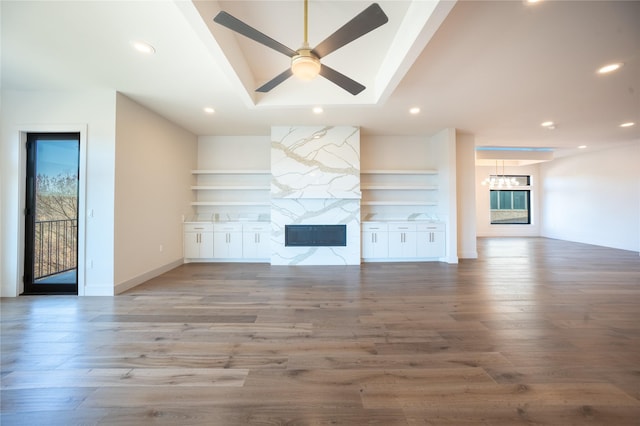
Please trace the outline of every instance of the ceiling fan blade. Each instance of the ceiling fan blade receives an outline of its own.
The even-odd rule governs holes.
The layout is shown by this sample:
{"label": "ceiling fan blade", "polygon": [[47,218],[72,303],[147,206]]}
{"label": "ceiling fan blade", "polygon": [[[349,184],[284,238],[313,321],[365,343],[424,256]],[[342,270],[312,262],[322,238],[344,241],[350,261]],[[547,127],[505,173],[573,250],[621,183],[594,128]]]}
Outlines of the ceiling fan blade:
{"label": "ceiling fan blade", "polygon": [[355,96],[361,92],[366,88],[365,86],[329,67],[323,64],[322,63],[320,71],[320,75],[326,78],[332,82],[350,93]]}
{"label": "ceiling fan blade", "polygon": [[321,58],[344,46],[369,32],[388,22],[388,18],[382,9],[377,3],[373,3],[363,11],[332,34],[314,48],[312,52],[317,56]]}
{"label": "ceiling fan blade", "polygon": [[268,92],[283,82],[287,79],[292,76],[292,72],[290,68],[288,68],[280,74],[257,89],[255,91],[264,93]]}
{"label": "ceiling fan blade", "polygon": [[296,56],[297,52],[282,44],[243,22],[224,11],[220,11],[214,18],[214,22],[224,26],[236,32],[257,42],[273,49],[290,57]]}

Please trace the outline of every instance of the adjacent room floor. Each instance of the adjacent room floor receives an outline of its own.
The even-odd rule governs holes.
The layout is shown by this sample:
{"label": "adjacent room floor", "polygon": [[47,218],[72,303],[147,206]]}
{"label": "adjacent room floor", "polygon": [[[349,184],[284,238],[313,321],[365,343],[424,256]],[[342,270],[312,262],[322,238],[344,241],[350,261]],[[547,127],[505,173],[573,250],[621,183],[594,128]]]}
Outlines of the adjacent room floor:
{"label": "adjacent room floor", "polygon": [[640,257],[638,253],[540,238],[478,239],[479,258],[454,265],[443,263],[373,263],[353,267],[275,266],[264,264],[187,264],[116,297],[34,296],[2,299],[2,425],[145,424],[196,425],[318,425],[323,424],[382,425],[444,424],[638,425],[640,421]]}

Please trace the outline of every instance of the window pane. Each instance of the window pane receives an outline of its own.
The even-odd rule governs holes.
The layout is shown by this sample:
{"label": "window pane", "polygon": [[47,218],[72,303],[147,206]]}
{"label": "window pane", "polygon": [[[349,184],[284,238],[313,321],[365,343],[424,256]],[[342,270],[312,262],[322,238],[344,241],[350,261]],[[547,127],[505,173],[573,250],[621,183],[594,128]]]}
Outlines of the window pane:
{"label": "window pane", "polygon": [[525,210],[527,209],[526,196],[526,195],[525,191],[513,191],[513,207],[514,209]]}
{"label": "window pane", "polygon": [[530,201],[530,190],[519,190],[515,191],[507,190],[490,190],[491,208],[491,224],[530,224],[530,213],[529,209]]}
{"label": "window pane", "polygon": [[512,191],[498,191],[499,195],[499,209],[504,210],[508,210],[512,209]]}
{"label": "window pane", "polygon": [[491,210],[495,210],[498,209],[498,195],[497,193],[498,191],[491,190],[490,193],[490,208]]}

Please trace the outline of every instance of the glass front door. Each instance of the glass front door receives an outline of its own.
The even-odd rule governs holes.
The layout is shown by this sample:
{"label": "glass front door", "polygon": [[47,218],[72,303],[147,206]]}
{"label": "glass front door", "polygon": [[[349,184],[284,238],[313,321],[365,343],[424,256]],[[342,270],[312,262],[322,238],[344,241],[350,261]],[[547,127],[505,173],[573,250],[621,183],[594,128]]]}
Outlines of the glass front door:
{"label": "glass front door", "polygon": [[27,157],[26,184],[24,294],[77,294],[78,288],[77,270],[78,250],[78,205],[80,133],[28,133],[27,138]]}

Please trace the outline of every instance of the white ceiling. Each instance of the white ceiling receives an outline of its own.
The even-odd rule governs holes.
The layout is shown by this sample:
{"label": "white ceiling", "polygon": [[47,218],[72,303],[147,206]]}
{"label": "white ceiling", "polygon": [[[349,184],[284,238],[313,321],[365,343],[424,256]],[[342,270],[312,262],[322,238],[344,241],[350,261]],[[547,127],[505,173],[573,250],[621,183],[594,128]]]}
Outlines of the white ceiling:
{"label": "white ceiling", "polygon": [[[269,135],[271,125],[361,125],[363,134],[428,136],[448,127],[475,134],[477,146],[551,148],[560,156],[579,152],[579,144],[594,150],[618,144],[640,143],[640,1],[543,1],[532,6],[522,1],[467,1],[435,3],[422,0],[387,0],[378,2],[389,17],[388,23],[322,59],[324,63],[367,86],[367,90],[354,97],[321,77],[309,83],[291,78],[265,95],[258,95],[252,90],[287,68],[290,59],[212,22],[221,9],[295,50],[302,44],[303,0],[209,1],[26,1],[1,0],[0,5],[2,41],[1,81],[3,90],[117,90],[198,135]],[[369,5],[367,1],[344,0],[335,1],[309,0],[309,42],[317,44]],[[131,49],[130,41],[140,39],[151,43],[157,52],[147,57]],[[595,70],[610,62],[625,62],[619,72],[599,76]],[[556,122],[556,130],[543,129],[539,123],[549,120]],[[324,106],[324,114],[312,114],[311,106]],[[409,115],[409,107],[421,107],[420,115]],[[202,111],[206,105],[217,111],[211,116]],[[634,121],[634,127],[622,128],[618,124]]]}

